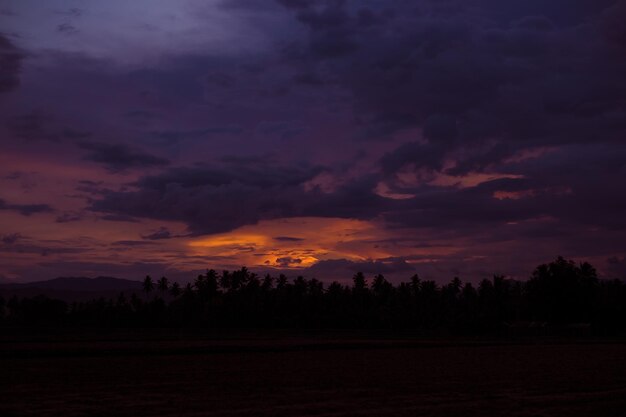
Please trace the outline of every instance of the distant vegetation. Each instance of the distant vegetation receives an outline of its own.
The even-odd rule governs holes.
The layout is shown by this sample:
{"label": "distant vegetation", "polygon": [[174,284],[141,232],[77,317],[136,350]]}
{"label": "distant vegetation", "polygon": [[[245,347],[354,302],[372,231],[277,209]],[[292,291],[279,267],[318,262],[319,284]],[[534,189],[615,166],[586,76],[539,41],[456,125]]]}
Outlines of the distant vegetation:
{"label": "distant vegetation", "polygon": [[163,277],[157,280],[147,276],[143,282],[143,292],[121,293],[114,299],[95,299],[91,301],[70,303],[42,296],[23,298],[0,299],[0,326],[123,327],[273,328],[368,329],[409,330],[424,334],[485,335],[528,334],[616,335],[626,333],[626,284],[620,280],[599,281],[595,270],[589,263],[577,264],[559,257],[554,262],[538,266],[528,281],[522,282],[499,276],[484,280],[475,286],[455,278],[442,287],[433,281],[422,280],[416,275],[398,285],[393,285],[380,274],[368,279],[361,273],[354,274],[352,285],[348,286],[335,282],[325,286],[321,281],[300,276],[290,282],[284,275],[261,277],[245,268],[219,273],[211,269],[184,287]]}

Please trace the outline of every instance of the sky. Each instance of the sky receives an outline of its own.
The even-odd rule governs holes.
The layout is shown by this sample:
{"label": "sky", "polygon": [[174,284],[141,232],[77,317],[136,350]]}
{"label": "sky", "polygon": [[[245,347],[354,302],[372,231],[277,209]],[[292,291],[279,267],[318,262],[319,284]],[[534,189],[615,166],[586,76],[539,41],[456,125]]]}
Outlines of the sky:
{"label": "sky", "polygon": [[26,282],[63,276],[113,276],[138,280],[147,274],[187,281],[209,268],[230,270],[245,265],[255,271],[349,281],[355,272],[380,273],[397,282],[418,273],[422,278],[445,282],[456,276],[471,283],[498,273],[517,279],[527,279],[535,266],[559,256],[592,263],[603,278],[626,278],[626,0],[132,0],[0,0],[0,281]]}

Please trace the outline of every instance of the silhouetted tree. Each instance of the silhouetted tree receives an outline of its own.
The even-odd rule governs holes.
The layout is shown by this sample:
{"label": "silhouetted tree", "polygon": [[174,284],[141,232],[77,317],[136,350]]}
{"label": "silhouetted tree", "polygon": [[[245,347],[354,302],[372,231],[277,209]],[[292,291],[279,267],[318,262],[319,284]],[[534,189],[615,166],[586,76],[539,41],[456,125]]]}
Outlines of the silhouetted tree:
{"label": "silhouetted tree", "polygon": [[[447,334],[486,335],[511,334],[510,329],[520,323],[549,322],[555,329],[579,328],[582,321],[586,329],[589,322],[596,335],[626,334],[626,286],[622,280],[599,281],[595,270],[589,263],[577,264],[559,257],[554,262],[538,266],[528,282],[517,281],[498,275],[482,280],[476,289],[471,283],[463,284],[458,277],[443,285],[414,276],[394,287],[382,274],[374,276],[369,287],[365,276],[361,272],[354,274],[351,287],[334,281],[326,288],[321,280],[297,276],[291,283],[283,273],[275,280],[269,274],[262,278],[245,268],[219,275],[211,269],[181,290],[179,283],[170,284],[164,276],[157,282],[156,287],[164,293],[169,289],[170,297],[156,297],[150,300],[142,299],[132,292],[129,302],[124,294],[108,299],[102,298],[70,304],[44,297],[0,299],[0,322],[2,326],[65,325],[110,327],[115,326],[145,327],[156,326],[232,327],[380,328],[411,329],[425,335]],[[149,275],[143,280],[143,289],[148,295],[156,286]]]}
{"label": "silhouetted tree", "polygon": [[416,296],[419,294],[421,286],[421,281],[418,274],[414,274],[411,278],[410,280],[410,284],[413,295]]}
{"label": "silhouetted tree", "polygon": [[169,288],[169,280],[164,276],[158,280],[157,285],[158,289],[164,294],[168,292]]}
{"label": "silhouetted tree", "polygon": [[274,279],[270,274],[266,274],[261,285],[262,289],[266,292],[269,292],[273,287],[274,283]]}
{"label": "silhouetted tree", "polygon": [[224,292],[228,291],[231,287],[231,275],[230,271],[224,270],[221,276],[220,277],[220,287]]}
{"label": "silhouetted tree", "polygon": [[361,272],[357,272],[353,277],[353,290],[356,292],[363,292],[367,287],[367,283],[364,274]]}
{"label": "silhouetted tree", "polygon": [[284,289],[287,285],[288,280],[286,276],[284,274],[280,274],[278,279],[277,282],[276,288],[279,290],[280,290]]}
{"label": "silhouetted tree", "polygon": [[149,275],[147,275],[144,280],[143,283],[143,289],[146,294],[149,294],[154,288],[154,283],[152,279]]}
{"label": "silhouetted tree", "polygon": [[177,282],[173,282],[170,288],[170,295],[175,298],[179,297],[182,291],[179,283]]}
{"label": "silhouetted tree", "polygon": [[578,265],[559,256],[554,262],[538,266],[533,273],[527,287],[528,294],[533,316],[539,319],[560,323],[584,321],[590,321],[592,314],[592,305],[598,289],[598,281],[596,271],[590,264],[586,263]]}
{"label": "silhouetted tree", "polygon": [[206,274],[206,281],[205,279],[206,286],[205,290],[210,298],[216,295],[218,291],[219,285],[218,281],[219,279],[217,272],[213,269],[209,269]]}
{"label": "silhouetted tree", "polygon": [[4,321],[3,320],[5,316],[5,307],[6,303],[5,299],[1,296],[0,297],[0,321]]}
{"label": "silhouetted tree", "polygon": [[143,304],[140,298],[134,293],[131,296],[130,304],[131,304],[132,309],[136,312],[142,309],[142,304]]}

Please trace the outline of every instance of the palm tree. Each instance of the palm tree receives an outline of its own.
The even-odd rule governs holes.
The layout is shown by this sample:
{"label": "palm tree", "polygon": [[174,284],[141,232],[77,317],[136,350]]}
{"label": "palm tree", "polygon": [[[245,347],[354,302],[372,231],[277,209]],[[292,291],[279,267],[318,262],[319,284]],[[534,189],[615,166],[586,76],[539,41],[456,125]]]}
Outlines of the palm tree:
{"label": "palm tree", "polygon": [[146,294],[149,294],[154,288],[154,283],[152,279],[149,275],[147,275],[144,280],[143,283],[143,289]]}
{"label": "palm tree", "polygon": [[191,283],[187,283],[183,291],[184,296],[188,298],[193,296],[194,294],[194,292],[193,287]]}
{"label": "palm tree", "polygon": [[267,292],[273,288],[274,283],[274,279],[269,273],[267,274],[266,274],[264,278],[261,286],[264,291]]}
{"label": "palm tree", "polygon": [[158,280],[157,285],[159,290],[163,293],[167,292],[169,288],[169,283],[168,279],[164,276]]}
{"label": "palm tree", "polygon": [[193,284],[193,287],[200,293],[204,293],[205,285],[205,277],[203,274],[199,274],[195,280]]}
{"label": "palm tree", "polygon": [[181,288],[179,283],[177,282],[173,282],[171,286],[169,291],[171,296],[172,296],[175,298],[177,298],[181,293]]}
{"label": "palm tree", "polygon": [[412,290],[413,296],[415,296],[419,293],[421,284],[421,281],[418,274],[414,274],[411,278],[410,281],[410,285]]}
{"label": "palm tree", "polygon": [[308,282],[303,276],[299,275],[293,282],[293,284],[295,292],[298,296],[302,296],[306,294],[308,286]]}
{"label": "palm tree", "polygon": [[372,289],[374,293],[374,294],[379,295],[382,293],[384,287],[386,286],[387,282],[385,278],[382,274],[379,274],[374,277],[374,279],[372,283]]}
{"label": "palm tree", "polygon": [[215,270],[211,269],[207,271],[205,283],[206,283],[206,289],[208,293],[209,296],[212,297],[218,292],[219,282],[218,284],[219,278],[218,274]]}
{"label": "palm tree", "polygon": [[353,277],[353,290],[356,292],[361,292],[367,289],[367,283],[364,274],[361,272],[357,272]]}
{"label": "palm tree", "polygon": [[133,311],[136,312],[140,310],[141,310],[142,304],[142,302],[140,298],[134,293],[132,293],[130,301],[130,305],[131,305]]}
{"label": "palm tree", "polygon": [[287,287],[288,281],[287,277],[283,274],[280,274],[278,280],[277,279],[276,289],[279,290],[283,290]]}
{"label": "palm tree", "polygon": [[219,280],[219,285],[221,288],[223,292],[227,292],[231,287],[231,275],[230,271],[226,270],[224,270]]}

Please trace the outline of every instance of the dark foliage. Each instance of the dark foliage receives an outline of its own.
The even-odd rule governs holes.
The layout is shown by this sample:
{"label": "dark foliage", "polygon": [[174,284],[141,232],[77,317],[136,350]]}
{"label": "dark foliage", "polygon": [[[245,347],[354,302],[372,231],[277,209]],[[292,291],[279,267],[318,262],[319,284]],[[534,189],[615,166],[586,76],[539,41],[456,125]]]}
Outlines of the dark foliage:
{"label": "dark foliage", "polygon": [[0,300],[0,323],[9,326],[40,326],[44,325],[117,327],[284,328],[409,329],[423,334],[488,335],[537,335],[560,334],[579,336],[593,334],[600,336],[622,334],[626,331],[626,284],[620,280],[598,281],[595,269],[587,263],[578,265],[559,257],[554,262],[538,266],[527,283],[498,276],[484,280],[476,287],[457,278],[442,287],[433,281],[423,281],[416,275],[396,286],[387,281],[383,275],[377,275],[370,281],[361,273],[354,274],[352,287],[335,282],[326,286],[320,281],[299,276],[291,282],[283,275],[261,277],[245,268],[219,273],[211,269],[184,288],[164,277],[155,283],[149,275],[144,281],[144,293],[127,295],[121,293],[117,299],[97,299],[89,302],[68,304],[41,296],[31,298]]}

